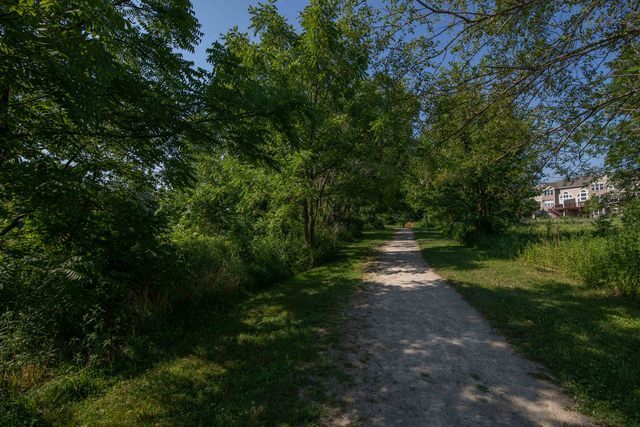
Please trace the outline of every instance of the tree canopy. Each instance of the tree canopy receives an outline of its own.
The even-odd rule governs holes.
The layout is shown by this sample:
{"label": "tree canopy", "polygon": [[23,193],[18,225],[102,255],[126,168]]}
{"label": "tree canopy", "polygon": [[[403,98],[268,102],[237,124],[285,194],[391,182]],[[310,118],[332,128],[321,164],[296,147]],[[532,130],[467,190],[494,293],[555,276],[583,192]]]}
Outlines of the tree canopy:
{"label": "tree canopy", "polygon": [[[562,174],[572,175],[583,171],[614,174],[623,167],[619,162],[621,152],[633,151],[634,141],[609,130],[616,128],[636,129],[633,138],[637,139],[638,87],[630,82],[638,82],[639,3],[635,1],[545,1],[523,2],[470,0],[466,1],[443,0],[439,1],[407,0],[394,3],[395,31],[409,27],[422,30],[433,45],[423,69],[425,75],[449,72],[451,64],[458,64],[467,74],[467,82],[491,95],[491,101],[485,107],[506,100],[512,102],[536,124],[536,140],[546,143],[545,165]],[[593,171],[593,159],[609,156],[605,170]],[[454,86],[443,88],[449,93],[458,89]],[[475,117],[484,113],[479,109]],[[469,123],[459,123],[461,128]]]}

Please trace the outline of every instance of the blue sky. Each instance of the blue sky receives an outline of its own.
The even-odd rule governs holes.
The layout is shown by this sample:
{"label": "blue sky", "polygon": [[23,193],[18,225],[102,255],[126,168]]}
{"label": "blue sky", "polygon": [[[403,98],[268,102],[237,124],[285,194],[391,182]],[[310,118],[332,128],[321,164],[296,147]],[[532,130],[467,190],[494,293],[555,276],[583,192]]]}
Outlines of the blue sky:
{"label": "blue sky", "polygon": [[[194,54],[187,52],[183,53],[186,59],[193,60],[196,66],[206,68],[206,50],[214,42],[219,39],[220,35],[226,32],[236,24],[241,31],[247,31],[249,26],[249,15],[248,10],[249,6],[258,4],[260,0],[192,0],[195,14],[201,25],[201,30],[204,34],[201,41]],[[277,6],[281,13],[293,24],[297,22],[298,13],[306,6],[308,0],[278,0]]]}

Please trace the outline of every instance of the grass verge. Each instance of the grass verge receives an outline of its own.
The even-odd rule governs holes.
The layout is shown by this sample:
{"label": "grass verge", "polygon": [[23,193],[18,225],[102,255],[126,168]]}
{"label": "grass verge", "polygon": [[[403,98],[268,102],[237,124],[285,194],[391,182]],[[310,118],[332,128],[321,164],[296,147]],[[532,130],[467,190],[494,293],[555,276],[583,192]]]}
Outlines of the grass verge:
{"label": "grass verge", "polygon": [[324,350],[339,341],[338,328],[334,328],[337,313],[361,280],[366,260],[374,253],[375,246],[390,238],[392,231],[365,232],[361,239],[344,247],[336,260],[298,275],[283,283],[260,291],[229,295],[214,300],[196,310],[183,311],[162,335],[144,342],[137,348],[131,348],[128,362],[111,372],[83,371],[60,376],[29,392],[21,406],[33,410],[35,424],[105,425],[293,425],[313,423],[319,416],[318,404],[325,399],[321,379],[337,369]]}
{"label": "grass verge", "polygon": [[605,291],[590,288],[557,272],[539,270],[523,262],[505,256],[499,252],[462,246],[434,231],[416,230],[416,236],[425,259],[440,275],[449,280],[470,303],[480,310],[495,328],[507,337],[514,346],[530,358],[543,364],[559,383],[568,390],[578,403],[581,411],[607,423],[625,425],[640,425],[640,306],[631,300],[607,295]]}

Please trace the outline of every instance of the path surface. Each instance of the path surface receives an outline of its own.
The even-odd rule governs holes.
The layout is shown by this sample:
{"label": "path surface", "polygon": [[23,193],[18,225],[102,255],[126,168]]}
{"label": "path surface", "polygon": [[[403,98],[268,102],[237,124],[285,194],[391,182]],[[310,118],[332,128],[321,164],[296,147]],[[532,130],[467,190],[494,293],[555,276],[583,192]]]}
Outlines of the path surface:
{"label": "path surface", "polygon": [[465,426],[472,425],[530,426],[591,425],[588,419],[570,410],[571,402],[556,386],[540,379],[541,368],[516,353],[459,294],[430,269],[422,257],[411,231],[404,229],[396,233],[394,240],[383,246],[381,255],[368,274],[365,287],[350,314],[349,348],[343,356],[348,371],[354,382],[339,397],[345,409],[327,421],[329,425]]}

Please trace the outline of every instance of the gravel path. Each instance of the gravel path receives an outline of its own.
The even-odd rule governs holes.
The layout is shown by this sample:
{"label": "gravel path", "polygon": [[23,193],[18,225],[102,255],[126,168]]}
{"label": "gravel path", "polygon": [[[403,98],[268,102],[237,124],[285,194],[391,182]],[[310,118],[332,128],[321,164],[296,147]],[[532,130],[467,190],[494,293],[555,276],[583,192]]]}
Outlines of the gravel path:
{"label": "gravel path", "polygon": [[365,287],[351,310],[348,337],[349,347],[343,355],[346,368],[354,382],[337,396],[344,408],[326,420],[326,425],[403,426],[461,426],[476,425],[527,426],[592,425],[587,418],[568,409],[573,404],[557,387],[541,379],[542,371],[540,367],[517,354],[458,293],[429,268],[420,253],[412,232],[405,228],[395,234],[394,240],[384,245],[379,258],[367,275]]}

